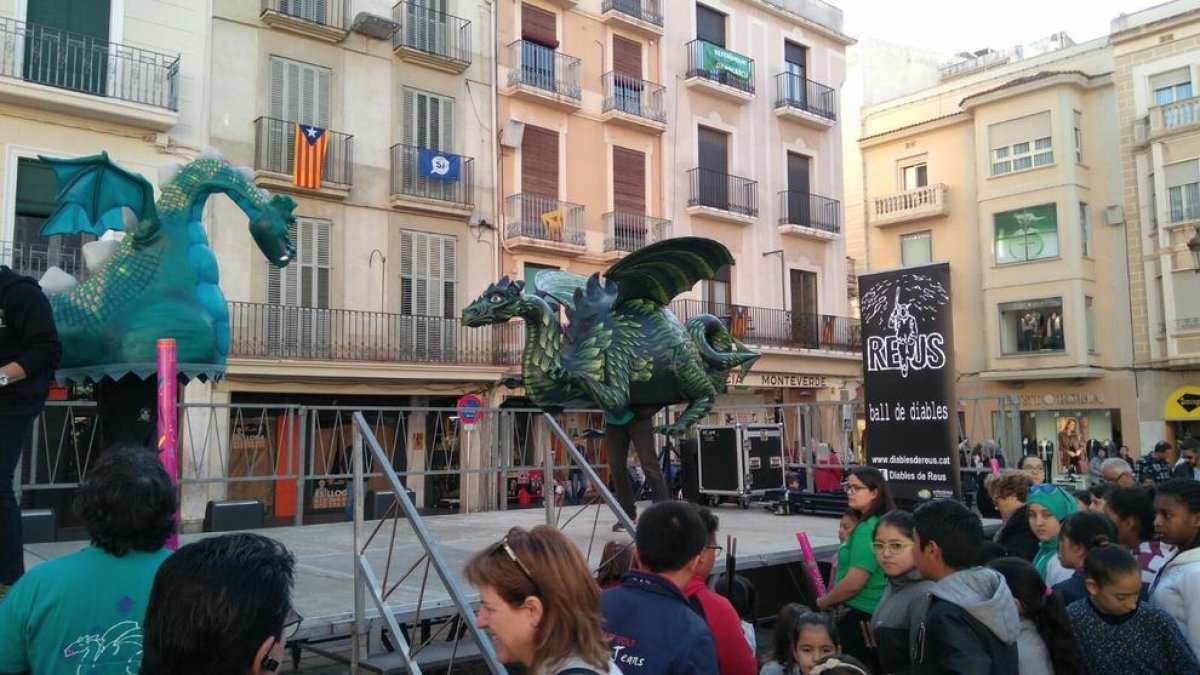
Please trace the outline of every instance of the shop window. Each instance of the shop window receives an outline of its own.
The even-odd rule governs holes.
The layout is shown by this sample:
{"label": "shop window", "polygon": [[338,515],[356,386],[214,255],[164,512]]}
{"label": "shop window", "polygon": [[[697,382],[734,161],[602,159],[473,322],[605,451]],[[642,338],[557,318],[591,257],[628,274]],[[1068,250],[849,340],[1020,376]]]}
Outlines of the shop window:
{"label": "shop window", "polygon": [[1061,298],[1051,298],[999,304],[1001,343],[1001,353],[1006,355],[1013,354],[1052,352],[1062,352],[1065,348],[1063,305]]}
{"label": "shop window", "polygon": [[1056,204],[1052,203],[994,214],[994,256],[996,264],[1000,265],[1033,261],[1040,259],[1055,258],[1060,255],[1057,225],[1057,213]]}

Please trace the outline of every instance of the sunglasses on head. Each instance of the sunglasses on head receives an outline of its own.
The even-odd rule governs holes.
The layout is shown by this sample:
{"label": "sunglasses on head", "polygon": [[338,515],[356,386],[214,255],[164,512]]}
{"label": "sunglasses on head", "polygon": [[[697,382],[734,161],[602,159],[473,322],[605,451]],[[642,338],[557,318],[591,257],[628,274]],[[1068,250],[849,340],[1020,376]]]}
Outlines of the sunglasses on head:
{"label": "sunglasses on head", "polygon": [[1038,493],[1051,494],[1058,490],[1058,486],[1046,483],[1030,486],[1027,491],[1032,494],[1040,494]]}
{"label": "sunglasses on head", "polygon": [[506,534],[496,545],[492,551],[493,555],[498,552],[503,551],[506,555],[521,571],[528,579],[534,587],[536,594],[540,596],[542,593],[539,585],[529,569],[518,557],[508,542],[508,537]]}

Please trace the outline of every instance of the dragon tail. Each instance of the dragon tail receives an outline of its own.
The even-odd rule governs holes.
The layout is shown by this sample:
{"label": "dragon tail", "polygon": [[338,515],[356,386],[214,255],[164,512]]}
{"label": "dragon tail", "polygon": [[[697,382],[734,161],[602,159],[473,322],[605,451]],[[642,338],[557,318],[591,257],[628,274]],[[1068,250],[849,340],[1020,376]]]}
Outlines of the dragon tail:
{"label": "dragon tail", "polygon": [[698,348],[702,359],[711,366],[723,371],[728,371],[740,366],[744,375],[752,365],[761,355],[752,351],[730,334],[727,327],[717,317],[707,314],[701,314],[688,319],[685,324],[686,329]]}

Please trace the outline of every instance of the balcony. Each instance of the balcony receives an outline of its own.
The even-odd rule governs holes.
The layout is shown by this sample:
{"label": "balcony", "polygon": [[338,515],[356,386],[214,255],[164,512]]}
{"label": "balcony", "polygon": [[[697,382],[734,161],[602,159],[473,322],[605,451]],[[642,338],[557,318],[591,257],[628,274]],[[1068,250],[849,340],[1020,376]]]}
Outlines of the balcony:
{"label": "balcony", "polygon": [[870,225],[880,227],[894,224],[944,216],[948,215],[947,186],[939,183],[922,187],[896,194],[872,199],[869,220]]}
{"label": "balcony", "polygon": [[639,33],[647,37],[654,37],[663,35],[663,24],[662,4],[664,0],[603,0],[601,18],[604,23],[626,28]]}
{"label": "balcony", "polygon": [[470,216],[474,206],[474,161],[472,157],[437,152],[427,149],[400,144],[391,146],[391,203],[394,208],[460,217]]}
{"label": "balcony", "polygon": [[336,43],[345,39],[349,33],[349,0],[262,0],[260,18],[268,26],[323,41]]}
{"label": "balcony", "polygon": [[482,328],[464,327],[459,319],[338,309],[322,309],[242,302],[228,302],[231,330],[230,358],[391,363],[413,363],[505,366],[518,364],[523,346],[523,324],[516,322]]}
{"label": "balcony", "polygon": [[506,217],[505,240],[516,250],[550,253],[567,256],[582,255],[586,250],[585,211],[584,206],[554,199],[523,193],[509,196],[506,200]]}
{"label": "balcony", "polygon": [[1167,104],[1150,108],[1147,117],[1142,122],[1141,134],[1135,124],[1135,143],[1142,143],[1158,141],[1171,136],[1200,129],[1200,96]]}
{"label": "balcony", "polygon": [[645,80],[613,71],[609,71],[602,76],[604,95],[602,114],[602,120],[657,133],[663,132],[666,127],[665,102],[665,87]]}
{"label": "balcony", "polygon": [[743,103],[754,99],[755,93],[755,79],[753,59],[700,39],[695,39],[686,44],[688,63],[688,68],[685,78],[685,86],[705,91],[736,103]]}
{"label": "balcony", "polygon": [[837,239],[840,235],[841,205],[838,200],[799,191],[783,191],[778,194],[780,209],[778,228],[781,234],[790,235],[824,241]]}
{"label": "balcony", "polygon": [[267,186],[277,189],[343,200],[348,195],[352,185],[353,161],[353,136],[347,134],[326,130],[327,142],[321,177],[321,187],[317,190],[299,187],[293,181],[296,123],[263,116],[255,120],[255,182],[261,186]]}
{"label": "balcony", "polygon": [[453,74],[460,74],[472,64],[471,25],[470,21],[425,7],[413,2],[399,2],[393,9],[393,17],[399,28],[392,34],[392,46],[395,54],[401,59]]}
{"label": "balcony", "polygon": [[692,299],[677,299],[671,303],[671,308],[681,322],[700,314],[712,314],[723,321],[733,337],[753,346],[789,349],[805,349],[847,352],[861,352],[862,346],[860,322],[857,318],[817,314],[796,314],[786,310],[731,304],[713,303]]}
{"label": "balcony", "polygon": [[513,96],[546,103],[559,108],[574,110],[581,106],[581,82],[580,77],[581,65],[579,59],[535,43],[523,40],[518,40],[508,45],[508,62],[507,93]]}
{"label": "balcony", "polygon": [[623,255],[637,250],[649,244],[665,240],[672,236],[671,221],[636,213],[614,211],[603,214],[603,221],[607,232],[604,245],[605,257],[611,260],[619,259]]}
{"label": "balcony", "polygon": [[0,102],[80,116],[157,131],[165,131],[178,124],[179,57],[121,45],[58,29],[0,18]]}
{"label": "balcony", "polygon": [[775,114],[782,119],[788,119],[821,129],[825,129],[835,125],[837,118],[837,107],[836,90],[793,73],[783,72],[775,76],[776,93]]}
{"label": "balcony", "polygon": [[759,211],[757,182],[752,180],[708,169],[698,167],[688,170],[689,192],[687,206],[687,212],[692,215],[705,217],[740,224],[752,224],[757,219]]}
{"label": "balcony", "polygon": [[51,267],[58,267],[80,280],[88,276],[81,248],[77,235],[69,238],[60,236],[39,239],[35,242],[20,241],[16,242],[0,241],[0,264],[6,265],[19,274],[38,279]]}

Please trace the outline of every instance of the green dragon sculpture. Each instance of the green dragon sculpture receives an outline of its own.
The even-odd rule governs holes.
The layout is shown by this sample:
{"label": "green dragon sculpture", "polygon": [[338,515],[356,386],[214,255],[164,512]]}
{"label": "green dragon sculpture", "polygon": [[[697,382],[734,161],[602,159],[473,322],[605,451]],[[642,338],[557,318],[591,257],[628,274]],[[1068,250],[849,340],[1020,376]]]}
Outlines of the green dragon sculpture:
{"label": "green dragon sculpture", "polygon": [[[609,425],[622,425],[672,404],[688,404],[675,422],[655,428],[656,433],[680,436],[710,411],[717,395],[725,389],[728,372],[740,366],[744,374],[759,356],[730,335],[725,325],[715,315],[698,315],[681,324],[668,307],[672,299],[701,280],[713,278],[720,266],[735,262],[727,249],[720,243],[705,238],[681,237],[645,246],[609,268],[602,282],[598,273],[589,277],[553,270],[541,271],[536,278],[537,294],[526,293],[524,282],[501,278],[461,312],[464,325],[476,327],[522,318],[527,327],[521,379],[527,395],[537,406],[552,410],[573,406],[597,405],[605,411]],[[568,324],[559,322],[560,306],[564,307]]]}
{"label": "green dragon sculpture", "polygon": [[248,175],[210,151],[184,166],[163,184],[157,204],[149,181],[114,164],[106,154],[74,159],[41,158],[56,174],[60,187],[57,207],[41,230],[44,236],[85,232],[99,236],[107,230],[129,230],[113,254],[99,271],[65,293],[49,296],[64,350],[58,373],[59,380],[117,380],[129,373],[145,378],[156,370],[156,339],[175,338],[179,370],[188,377],[219,377],[223,372],[230,345],[228,308],[220,288],[217,262],[200,219],[207,199],[218,192],[226,195],[249,217],[251,234],[262,254],[275,266],[284,268],[296,253],[288,232],[295,203],[289,196],[271,196],[254,185]]}

